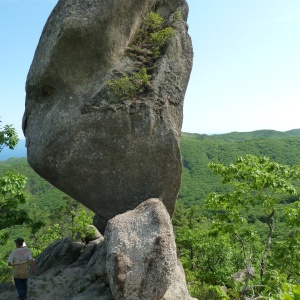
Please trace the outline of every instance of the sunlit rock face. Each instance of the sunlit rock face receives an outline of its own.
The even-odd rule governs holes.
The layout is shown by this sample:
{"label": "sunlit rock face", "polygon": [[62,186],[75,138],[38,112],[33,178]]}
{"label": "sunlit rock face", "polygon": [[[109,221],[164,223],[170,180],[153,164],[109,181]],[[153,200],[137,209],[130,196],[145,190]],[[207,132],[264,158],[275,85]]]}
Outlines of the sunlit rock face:
{"label": "sunlit rock face", "polygon": [[[179,145],[182,121],[183,101],[192,65],[192,46],[187,31],[186,23],[188,8],[185,0],[160,1],[156,0],[60,0],[49,17],[41,36],[26,82],[26,107],[23,119],[23,130],[26,138],[28,161],[35,171],[55,186],[95,212],[95,224],[102,233],[108,220],[117,215],[135,207],[148,198],[159,198],[165,205],[170,215],[173,211],[179,188],[182,168]],[[174,35],[161,50],[159,57],[153,58],[150,44],[139,46],[140,52],[134,50],[140,30],[144,26],[144,18],[152,11],[159,13],[166,21],[166,26],[174,27]],[[129,97],[113,98],[109,87],[109,80],[136,73],[144,66],[151,78],[143,91]]]}

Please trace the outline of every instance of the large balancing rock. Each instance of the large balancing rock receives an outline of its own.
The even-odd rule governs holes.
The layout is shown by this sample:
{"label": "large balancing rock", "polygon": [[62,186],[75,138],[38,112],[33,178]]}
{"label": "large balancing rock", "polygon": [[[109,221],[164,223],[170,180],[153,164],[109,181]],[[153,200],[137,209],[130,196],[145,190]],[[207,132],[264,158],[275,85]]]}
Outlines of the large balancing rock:
{"label": "large balancing rock", "polygon": [[[103,232],[108,220],[116,215],[134,208],[142,202],[150,198],[158,198],[162,200],[171,216],[172,215],[180,184],[182,170],[179,145],[182,122],[183,101],[191,70],[193,53],[186,22],[188,11],[186,0],[59,0],[43,30],[26,82],[26,107],[23,119],[23,129],[26,139],[29,163],[37,173],[61,190],[82,203],[96,213],[95,225]],[[166,21],[156,31],[172,28],[173,33],[159,49],[155,48],[153,33],[145,20],[151,11],[157,13]],[[126,86],[133,86],[130,91],[116,89],[116,82],[127,78]],[[142,74],[144,69],[150,77],[144,81],[137,79],[137,74]]]}

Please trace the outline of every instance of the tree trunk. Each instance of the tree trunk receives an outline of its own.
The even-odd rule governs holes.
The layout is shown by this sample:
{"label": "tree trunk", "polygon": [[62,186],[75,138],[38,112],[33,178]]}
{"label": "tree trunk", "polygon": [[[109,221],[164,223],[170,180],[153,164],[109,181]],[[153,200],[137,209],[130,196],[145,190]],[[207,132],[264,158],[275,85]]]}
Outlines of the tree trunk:
{"label": "tree trunk", "polygon": [[267,245],[266,243],[265,249],[260,265],[261,268],[260,273],[260,278],[262,282],[262,278],[265,272],[265,264],[267,260],[268,253],[270,249],[271,246],[272,236],[274,229],[274,216],[275,212],[273,207],[272,211],[267,220],[267,223],[269,227],[269,232],[267,240]]}

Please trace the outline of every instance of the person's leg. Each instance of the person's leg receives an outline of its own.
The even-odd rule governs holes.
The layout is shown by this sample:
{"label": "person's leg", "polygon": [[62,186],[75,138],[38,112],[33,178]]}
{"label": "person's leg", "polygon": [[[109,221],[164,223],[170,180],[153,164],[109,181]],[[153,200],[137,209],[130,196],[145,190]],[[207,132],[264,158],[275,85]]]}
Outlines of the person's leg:
{"label": "person's leg", "polygon": [[22,279],[23,294],[23,298],[21,298],[25,300],[27,296],[27,279]]}
{"label": "person's leg", "polygon": [[17,278],[14,278],[15,285],[19,298],[21,298],[23,294],[22,284],[21,279]]}
{"label": "person's leg", "polygon": [[16,289],[18,293],[19,298],[22,300],[26,299],[27,291],[27,279],[24,279],[14,278]]}

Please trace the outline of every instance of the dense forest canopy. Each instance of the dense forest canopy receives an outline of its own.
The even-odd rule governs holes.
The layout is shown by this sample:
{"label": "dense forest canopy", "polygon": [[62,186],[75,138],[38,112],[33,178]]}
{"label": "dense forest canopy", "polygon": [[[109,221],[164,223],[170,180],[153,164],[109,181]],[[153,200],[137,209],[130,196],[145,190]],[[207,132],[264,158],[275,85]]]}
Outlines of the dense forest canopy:
{"label": "dense forest canopy", "polygon": [[181,148],[183,168],[182,181],[179,197],[180,202],[184,203],[188,207],[194,205],[198,205],[202,206],[205,199],[210,192],[224,190],[218,177],[214,176],[208,168],[209,162],[217,162],[225,164],[229,164],[238,157],[248,154],[252,154],[256,156],[267,156],[272,160],[282,164],[293,165],[300,163],[300,130],[293,130],[286,132],[269,131],[264,130],[255,132],[243,133],[234,132],[228,134],[211,136],[195,134],[183,133],[181,140]]}

